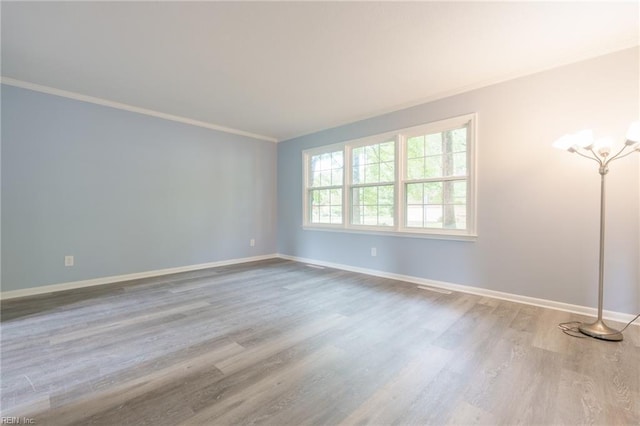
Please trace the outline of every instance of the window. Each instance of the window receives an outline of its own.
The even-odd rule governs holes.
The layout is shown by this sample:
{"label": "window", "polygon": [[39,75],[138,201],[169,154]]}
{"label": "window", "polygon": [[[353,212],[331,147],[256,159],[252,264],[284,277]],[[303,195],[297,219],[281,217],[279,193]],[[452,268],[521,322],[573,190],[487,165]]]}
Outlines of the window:
{"label": "window", "polygon": [[351,180],[351,225],[394,226],[394,192],[395,170],[395,140],[362,146],[353,149],[351,153],[351,163],[352,167]]}
{"label": "window", "polygon": [[310,183],[309,187],[310,215],[310,222],[318,224],[342,224],[342,215],[343,171],[344,167],[342,150],[310,156]]}
{"label": "window", "polygon": [[384,232],[464,239],[475,236],[475,128],[476,114],[454,118],[331,146],[305,151],[303,157],[305,173],[304,192],[304,227],[357,232]]}
{"label": "window", "polygon": [[468,182],[467,167],[467,126],[454,129],[410,137],[406,140],[406,178],[405,182],[406,200],[406,226],[412,228],[438,228],[463,230],[467,228],[467,186]]}

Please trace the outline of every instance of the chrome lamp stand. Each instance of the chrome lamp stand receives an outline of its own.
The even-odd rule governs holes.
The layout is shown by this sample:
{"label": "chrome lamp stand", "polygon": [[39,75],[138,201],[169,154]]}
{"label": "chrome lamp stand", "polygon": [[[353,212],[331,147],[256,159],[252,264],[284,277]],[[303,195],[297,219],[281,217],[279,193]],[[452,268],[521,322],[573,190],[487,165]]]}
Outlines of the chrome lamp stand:
{"label": "chrome lamp stand", "polygon": [[628,132],[624,146],[612,156],[611,149],[612,145],[610,139],[603,139],[593,142],[592,132],[588,130],[570,135],[566,135],[556,141],[553,146],[598,162],[601,179],[600,218],[599,267],[598,308],[596,321],[592,323],[579,325],[580,333],[599,339],[611,341],[623,341],[623,333],[606,325],[603,320],[604,258],[605,228],[605,178],[609,170],[609,163],[627,156],[635,152],[640,152],[640,121],[632,124]]}

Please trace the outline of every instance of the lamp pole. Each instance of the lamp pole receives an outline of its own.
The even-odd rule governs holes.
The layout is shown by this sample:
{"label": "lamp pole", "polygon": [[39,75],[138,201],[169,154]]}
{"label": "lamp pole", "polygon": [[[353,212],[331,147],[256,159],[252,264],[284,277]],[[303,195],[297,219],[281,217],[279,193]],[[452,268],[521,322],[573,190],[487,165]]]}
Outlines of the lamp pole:
{"label": "lamp pole", "polygon": [[604,279],[604,256],[605,234],[605,178],[608,171],[608,160],[600,166],[599,171],[601,178],[600,216],[600,236],[599,259],[599,279],[598,302],[598,309],[597,318],[595,322],[588,324],[582,324],[579,328],[581,333],[600,339],[614,341],[619,341],[623,340],[623,336],[621,332],[610,327],[605,324],[602,317],[603,309]]}
{"label": "lamp pole", "polygon": [[587,130],[571,135],[566,135],[555,142],[554,146],[597,162],[599,166],[599,173],[601,177],[600,214],[599,268],[597,321],[587,324],[581,324],[578,328],[584,334],[599,339],[611,341],[619,341],[623,340],[622,332],[607,326],[603,320],[604,271],[605,223],[605,178],[609,171],[608,165],[613,161],[627,156],[635,152],[640,152],[640,122],[636,122],[630,126],[624,146],[618,152],[611,156],[611,145],[609,140],[599,140],[594,145],[592,132]]}

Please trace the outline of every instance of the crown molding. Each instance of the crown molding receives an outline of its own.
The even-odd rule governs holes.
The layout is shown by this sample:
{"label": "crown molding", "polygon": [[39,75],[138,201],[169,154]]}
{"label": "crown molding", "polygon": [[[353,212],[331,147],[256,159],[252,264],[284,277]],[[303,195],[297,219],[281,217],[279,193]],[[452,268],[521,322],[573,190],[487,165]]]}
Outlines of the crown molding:
{"label": "crown molding", "polygon": [[278,139],[267,136],[244,131],[219,125],[165,113],[149,109],[143,108],[73,92],[15,79],[7,77],[1,76],[0,82],[7,85],[75,100],[104,106],[172,121],[222,132],[277,143]]}

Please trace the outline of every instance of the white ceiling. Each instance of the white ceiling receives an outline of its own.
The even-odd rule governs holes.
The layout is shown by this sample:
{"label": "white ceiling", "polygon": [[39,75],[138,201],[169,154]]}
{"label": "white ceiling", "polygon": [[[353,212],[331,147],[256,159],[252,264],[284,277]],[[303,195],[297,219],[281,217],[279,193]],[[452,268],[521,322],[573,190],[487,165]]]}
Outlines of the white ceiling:
{"label": "white ceiling", "polygon": [[574,2],[505,3],[465,2],[353,2],[154,2],[132,3],[120,2],[16,3],[3,1],[1,7],[2,29],[2,76],[249,132],[281,140],[384,113],[473,88],[633,46],[639,45],[639,2],[612,3]]}

